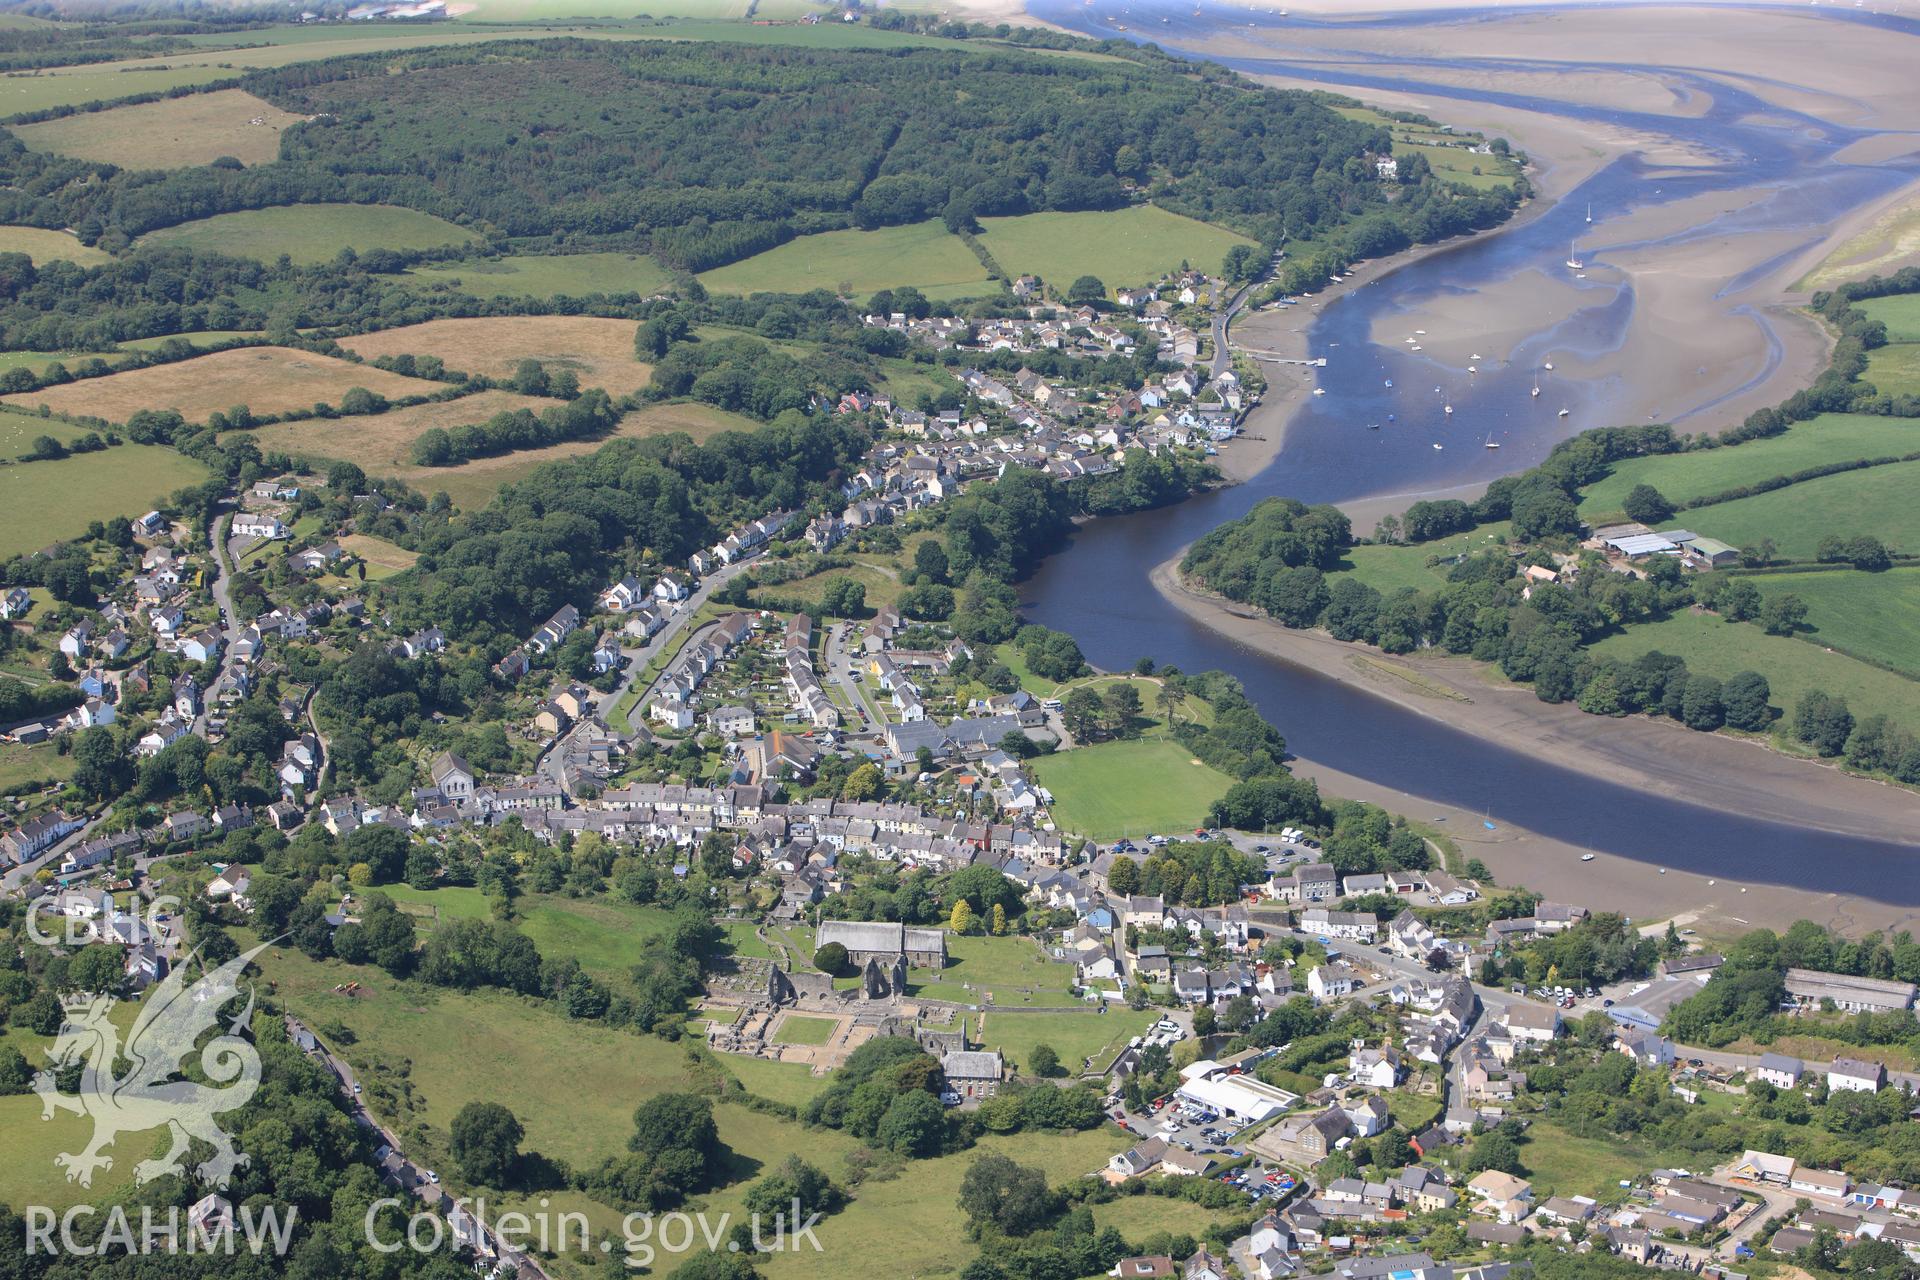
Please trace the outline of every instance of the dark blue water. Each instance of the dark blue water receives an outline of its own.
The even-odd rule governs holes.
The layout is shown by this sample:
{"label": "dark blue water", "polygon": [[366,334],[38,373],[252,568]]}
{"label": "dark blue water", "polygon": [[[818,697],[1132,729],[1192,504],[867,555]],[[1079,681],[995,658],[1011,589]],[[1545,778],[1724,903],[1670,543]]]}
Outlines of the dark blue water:
{"label": "dark blue water", "polygon": [[[1162,511],[1092,523],[1044,566],[1023,591],[1029,618],[1074,633],[1093,662],[1114,669],[1147,654],[1187,669],[1231,671],[1302,757],[1433,800],[1465,807],[1580,845],[1703,874],[1859,895],[1899,905],[1920,905],[1913,848],[1737,817],[1607,784],[1487,742],[1233,643],[1192,622],[1157,596],[1147,575],[1196,537],[1272,495],[1331,501],[1471,484],[1533,465],[1565,434],[1624,420],[1624,386],[1540,373],[1541,362],[1617,351],[1636,303],[1631,284],[1604,268],[1611,243],[1606,225],[1632,211],[1713,193],[1738,193],[1746,204],[1660,241],[1670,245],[1742,231],[1802,231],[1810,244],[1826,224],[1912,180],[1913,164],[1863,166],[1834,162],[1838,150],[1870,134],[1778,108],[1682,69],[1656,68],[1663,80],[1713,100],[1701,117],[1658,116],[1509,93],[1468,91],[1421,77],[1436,64],[1352,54],[1335,70],[1251,58],[1221,59],[1238,70],[1313,79],[1361,95],[1370,87],[1497,104],[1570,118],[1611,122],[1686,142],[1716,158],[1712,167],[1680,173],[1629,156],[1608,164],[1551,208],[1507,230],[1402,268],[1331,302],[1310,322],[1309,350],[1329,361],[1316,382],[1328,391],[1297,410],[1277,460],[1254,481]],[[1485,351],[1477,375],[1407,350],[1394,317],[1440,292],[1473,290],[1546,268],[1579,288],[1579,302],[1510,352]],[[1169,48],[1234,27],[1255,40],[1324,29],[1322,24],[1226,9],[1154,8],[1129,0],[1126,36]],[[1090,35],[1119,36],[1103,17],[1121,12],[1119,0],[1092,4],[1038,3],[1036,15]],[[1724,425],[1708,412],[1737,390],[1660,408],[1659,418],[1699,429]],[[1920,33],[1908,20],[1835,11],[1833,21],[1869,22],[1904,40]],[[1378,19],[1370,25],[1405,27],[1480,19],[1467,12]],[[1563,266],[1576,238],[1587,280]],[[1768,327],[1766,318],[1747,312],[1726,321]],[[1544,69],[1522,61],[1507,61],[1515,72]],[[1375,344],[1376,331],[1399,345]]]}

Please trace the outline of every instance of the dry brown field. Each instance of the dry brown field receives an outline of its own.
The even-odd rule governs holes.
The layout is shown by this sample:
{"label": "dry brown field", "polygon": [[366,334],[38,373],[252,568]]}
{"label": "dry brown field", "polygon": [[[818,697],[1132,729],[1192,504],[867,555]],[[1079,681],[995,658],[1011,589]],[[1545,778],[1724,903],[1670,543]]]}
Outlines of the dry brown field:
{"label": "dry brown field", "polygon": [[635,321],[583,316],[530,316],[440,319],[345,339],[340,345],[368,359],[393,354],[435,355],[450,369],[493,377],[510,377],[522,359],[538,359],[551,373],[570,368],[584,388],[598,387],[617,397],[646,385],[652,367],[635,359],[632,340],[639,325]]}
{"label": "dry brown field", "polygon": [[15,127],[13,131],[27,147],[131,170],[180,168],[204,165],[224,156],[252,166],[277,159],[283,130],[303,119],[240,89],[230,89],[76,115]]}

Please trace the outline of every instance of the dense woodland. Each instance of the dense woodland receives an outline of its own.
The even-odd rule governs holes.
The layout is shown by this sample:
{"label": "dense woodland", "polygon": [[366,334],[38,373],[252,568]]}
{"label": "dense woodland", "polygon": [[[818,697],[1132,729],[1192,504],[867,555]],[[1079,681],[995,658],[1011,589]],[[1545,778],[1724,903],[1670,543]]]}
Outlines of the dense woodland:
{"label": "dense woodland", "polygon": [[1515,192],[1476,193],[1430,177],[1383,188],[1367,156],[1391,150],[1386,131],[1342,118],[1310,94],[1259,91],[1221,72],[1202,74],[1145,51],[1099,63],[1002,50],[821,51],[706,43],[632,44],[553,40],[324,60],[249,75],[247,88],[314,120],[287,133],[279,162],[247,169],[219,165],[169,172],[128,173],[9,146],[0,159],[6,221],[76,229],[82,239],[118,251],[143,232],[223,212],[312,201],[401,204],[508,237],[621,237],[648,245],[667,264],[695,271],[749,255],[805,231],[942,219],[961,230],[982,216],[1119,207],[1144,196],[1170,209],[1237,228],[1271,245],[1321,236],[1370,215],[1359,256],[1394,243],[1429,240],[1501,221],[1518,201]]}

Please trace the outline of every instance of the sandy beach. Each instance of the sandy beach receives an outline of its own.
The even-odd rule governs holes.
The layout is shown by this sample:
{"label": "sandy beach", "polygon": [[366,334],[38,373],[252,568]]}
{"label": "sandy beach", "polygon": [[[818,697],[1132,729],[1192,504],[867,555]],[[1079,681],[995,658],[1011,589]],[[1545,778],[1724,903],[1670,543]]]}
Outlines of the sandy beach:
{"label": "sandy beach", "polygon": [[[1920,797],[1902,789],[1847,775],[1831,767],[1781,755],[1756,740],[1693,732],[1668,722],[1641,717],[1610,720],[1539,702],[1529,688],[1510,684],[1485,665],[1450,655],[1392,656],[1366,645],[1339,642],[1324,633],[1286,629],[1243,606],[1185,585],[1172,561],[1156,568],[1152,581],[1166,601],[1199,623],[1241,645],[1538,758],[1639,790],[1758,819],[1920,846]],[[1707,879],[1604,853],[1582,863],[1582,848],[1507,826],[1487,833],[1479,818],[1400,790],[1319,766],[1307,758],[1295,766],[1332,794],[1376,801],[1424,821],[1440,821],[1470,855],[1481,857],[1502,878],[1549,894],[1578,892],[1580,901],[1643,913],[1651,891],[1667,910],[1714,907],[1756,922],[1783,923],[1819,909],[1854,927],[1886,925],[1915,918],[1913,911],[1834,896],[1831,902],[1810,899],[1804,891]]]}
{"label": "sandy beach", "polygon": [[[1614,158],[1630,153],[1677,173],[1728,161],[1659,132],[1658,119],[1698,117],[1709,108],[1715,83],[1843,128],[1903,128],[1917,106],[1905,43],[1863,26],[1790,11],[1743,11],[1737,26],[1711,5],[1633,5],[1630,21],[1613,5],[1575,5],[1548,11],[1479,5],[1469,17],[1410,27],[1382,27],[1360,21],[1370,15],[1455,8],[1438,0],[1392,0],[1355,9],[1298,10],[1335,26],[1223,28],[1196,47],[1219,57],[1251,56],[1336,76],[1348,65],[1375,75],[1395,72],[1468,91],[1532,94],[1635,113],[1648,123],[1576,118],[1446,96],[1361,87],[1352,94],[1383,108],[1408,110],[1511,141],[1527,154],[1538,201],[1521,216],[1544,209]],[[1568,420],[1567,429],[1640,421],[1671,421],[1685,431],[1720,431],[1807,384],[1829,358],[1831,336],[1801,309],[1808,295],[1794,288],[1831,255],[1867,270],[1888,270],[1920,258],[1920,236],[1906,236],[1900,213],[1920,202],[1916,183],[1818,231],[1693,233],[1704,220],[1725,215],[1735,229],[1744,207],[1781,196],[1778,191],[1720,194],[1632,211],[1600,211],[1580,253],[1589,266],[1577,274],[1554,262],[1469,294],[1435,289],[1375,325],[1374,340],[1392,346],[1421,328],[1437,373],[1498,369],[1550,318],[1604,305],[1622,288],[1634,295],[1633,319],[1619,349],[1596,357],[1565,349],[1529,353],[1563,376],[1604,390],[1612,409],[1607,422]],[[1314,308],[1409,259],[1375,265],[1297,308],[1247,317],[1235,325],[1235,341],[1272,350],[1303,349]],[[1917,149],[1911,139],[1881,136],[1848,148],[1848,163],[1882,163]],[[1349,507],[1363,529],[1393,507],[1433,493],[1370,494]],[[1254,413],[1249,430],[1270,439],[1282,436],[1287,401],[1277,397]],[[1324,91],[1327,83],[1276,73],[1257,77],[1276,86]],[[1804,49],[1816,41],[1829,57],[1805,59]],[[1685,68],[1690,83],[1658,66]]]}

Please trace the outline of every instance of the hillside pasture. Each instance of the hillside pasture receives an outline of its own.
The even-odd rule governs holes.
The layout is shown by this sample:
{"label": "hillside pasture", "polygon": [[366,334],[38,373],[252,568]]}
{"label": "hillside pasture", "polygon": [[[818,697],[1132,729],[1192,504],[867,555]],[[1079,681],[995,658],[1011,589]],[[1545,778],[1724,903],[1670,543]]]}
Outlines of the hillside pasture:
{"label": "hillside pasture", "polygon": [[1225,774],[1195,760],[1185,748],[1167,739],[1101,743],[1031,760],[1035,778],[1055,796],[1054,815],[1062,829],[1098,839],[1189,830],[1204,821],[1210,804],[1225,794],[1232,780]]}
{"label": "hillside pasture", "polygon": [[0,466],[0,558],[28,553],[52,542],[81,536],[92,521],[144,513],[173,491],[207,478],[204,466],[165,447],[125,444],[100,451],[56,460]]}
{"label": "hillside pasture", "polygon": [[378,581],[410,569],[418,558],[418,554],[371,535],[354,534],[341,537],[338,542],[349,554],[359,557],[368,567],[367,577],[368,581]]}
{"label": "hillside pasture", "polygon": [[276,160],[283,131],[304,120],[242,90],[227,89],[68,116],[12,129],[28,148],[133,170],[173,169],[205,165],[228,156],[250,166]]}
{"label": "hillside pasture", "polygon": [[1771,537],[1782,557],[1797,560],[1812,560],[1822,537],[1872,534],[1896,552],[1920,552],[1920,504],[1913,501],[1920,481],[1920,462],[1907,462],[1827,476],[1770,492],[1685,512],[1687,528],[1736,546],[1748,546]]}
{"label": "hillside pasture", "polygon": [[1107,287],[1109,294],[1123,285],[1147,283],[1177,268],[1183,260],[1202,270],[1217,270],[1228,247],[1253,242],[1232,232],[1149,205],[1108,212],[1050,212],[981,220],[981,239],[999,265],[1011,275],[1032,274],[1042,277],[1055,292],[1062,293],[1081,275],[1096,275]]}
{"label": "hillside pasture", "polygon": [[1899,567],[1880,573],[1846,570],[1754,575],[1749,579],[1766,597],[1793,594],[1808,606],[1804,638],[1892,668],[1920,680],[1920,567]]}
{"label": "hillside pasture", "polygon": [[1868,353],[1868,366],[1864,378],[1884,395],[1920,395],[1920,342],[1903,342],[1882,347]]}
{"label": "hillside pasture", "polygon": [[471,232],[432,215],[394,206],[312,203],[220,214],[156,230],[139,238],[138,246],[173,245],[272,263],[284,254],[299,265],[332,261],[344,248],[362,252],[374,249],[425,249],[464,244],[474,238]]}
{"label": "hillside pasture", "polygon": [[637,321],[584,316],[526,316],[435,320],[345,339],[340,345],[367,359],[404,353],[439,356],[449,369],[498,378],[511,377],[522,359],[537,359],[551,374],[567,368],[575,373],[583,389],[598,387],[617,397],[646,386],[652,367],[638,360],[633,352]]}
{"label": "hillside pasture", "polygon": [[294,348],[263,346],[230,349],[169,364],[152,366],[0,398],[0,402],[34,411],[44,404],[57,413],[94,416],[121,423],[139,409],[176,409],[190,422],[202,422],[212,413],[243,404],[259,414],[278,414],[320,403],[337,404],[348,389],[362,387],[392,399],[441,391],[442,385]]}
{"label": "hillside pasture", "polygon": [[69,231],[10,225],[0,227],[0,253],[19,253],[27,255],[37,266],[56,261],[72,262],[82,266],[95,266],[110,260],[110,255],[101,250],[83,244]]}
{"label": "hillside pasture", "polygon": [[251,435],[261,449],[352,462],[371,472],[389,475],[395,466],[410,467],[413,441],[431,428],[449,429],[483,422],[497,413],[525,409],[537,413],[560,402],[548,398],[529,396],[502,390],[487,390],[449,401],[433,402],[390,410],[386,413],[288,422],[257,429]]}
{"label": "hillside pasture", "polygon": [[[1581,516],[1590,520],[1621,514],[1626,494],[1637,484],[1650,484],[1672,503],[1689,501],[1826,464],[1860,458],[1896,457],[1920,450],[1920,425],[1909,420],[1857,414],[1824,414],[1794,425],[1780,435],[1712,449],[1628,459],[1614,464],[1609,475],[1585,489],[1580,506]],[[1673,523],[1691,523],[1692,513],[1681,513]]]}
{"label": "hillside pasture", "polygon": [[1920,294],[1904,294],[1858,301],[1853,305],[1873,319],[1881,320],[1886,325],[1890,341],[1902,343],[1920,342]]}
{"label": "hillside pasture", "polygon": [[1758,671],[1769,679],[1772,704],[1790,716],[1799,697],[1812,688],[1844,696],[1856,715],[1882,711],[1904,726],[1920,726],[1920,683],[1799,638],[1769,635],[1752,623],[1729,623],[1715,614],[1686,611],[1603,638],[1591,647],[1594,653],[1628,662],[1653,650],[1683,657],[1690,670],[1723,680],[1742,670]]}
{"label": "hillside pasture", "polygon": [[999,287],[965,243],[936,220],[869,231],[839,230],[804,236],[754,256],[702,273],[700,280],[710,292],[741,294],[760,292],[800,293],[819,288],[862,298],[881,289],[913,285],[935,301],[997,294]]}
{"label": "hillside pasture", "polygon": [[607,252],[564,255],[519,255],[420,265],[410,269],[407,274],[427,283],[443,283],[479,297],[520,296],[548,299],[556,296],[585,297],[595,294],[635,293],[645,295],[664,289],[672,282],[672,276],[649,256]]}

